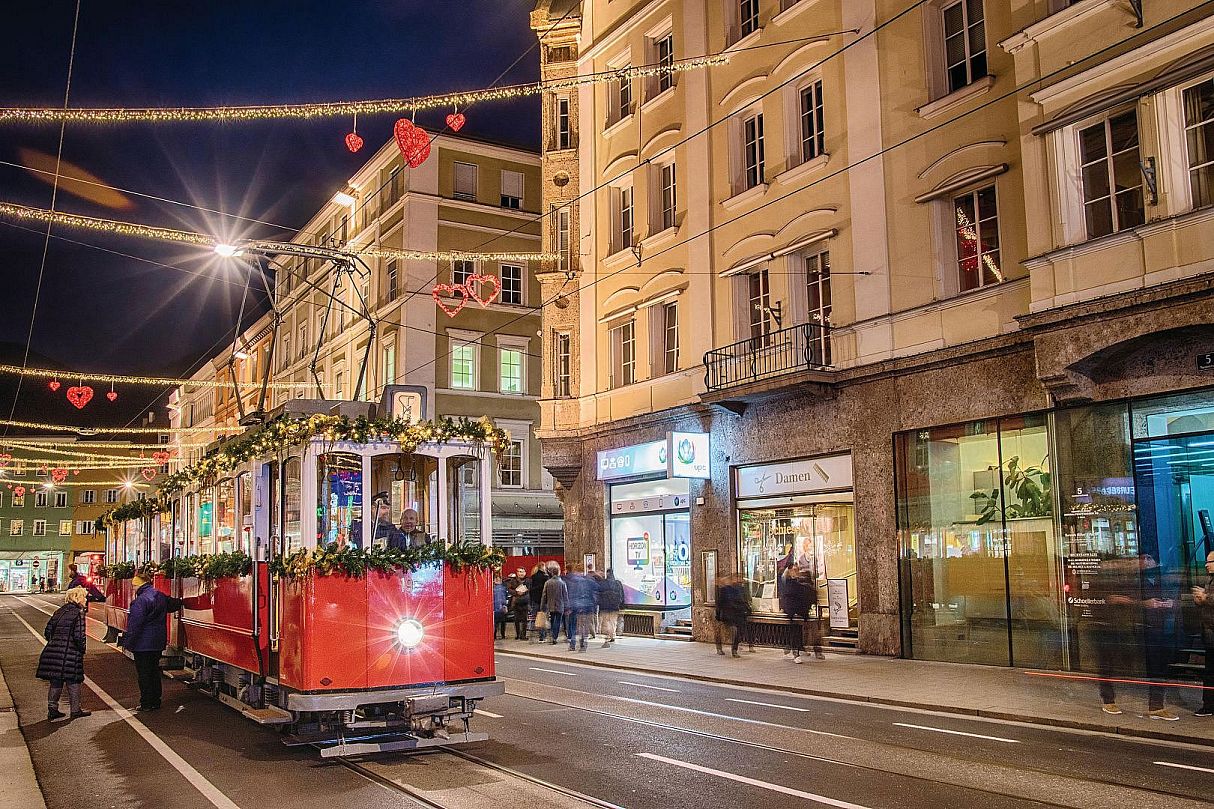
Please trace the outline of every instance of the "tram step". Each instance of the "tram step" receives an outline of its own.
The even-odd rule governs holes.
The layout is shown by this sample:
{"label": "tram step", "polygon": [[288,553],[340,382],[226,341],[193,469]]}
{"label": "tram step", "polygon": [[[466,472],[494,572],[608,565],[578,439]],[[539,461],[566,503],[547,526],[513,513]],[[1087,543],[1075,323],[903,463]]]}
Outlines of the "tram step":
{"label": "tram step", "polygon": [[268,706],[264,708],[243,708],[241,713],[259,724],[267,725],[288,724],[294,721],[294,716],[289,712],[275,706]]}

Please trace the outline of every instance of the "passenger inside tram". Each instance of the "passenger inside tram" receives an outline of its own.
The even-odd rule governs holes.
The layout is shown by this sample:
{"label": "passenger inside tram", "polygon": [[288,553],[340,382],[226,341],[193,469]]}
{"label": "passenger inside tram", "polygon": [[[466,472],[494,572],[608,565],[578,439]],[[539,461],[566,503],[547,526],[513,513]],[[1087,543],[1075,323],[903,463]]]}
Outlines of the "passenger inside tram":
{"label": "passenger inside tram", "polygon": [[371,457],[372,482],[376,491],[380,492],[386,502],[388,520],[400,529],[390,536],[376,535],[372,537],[372,546],[387,546],[392,538],[414,548],[436,540],[438,532],[437,519],[438,491],[438,462],[433,457],[396,453]]}

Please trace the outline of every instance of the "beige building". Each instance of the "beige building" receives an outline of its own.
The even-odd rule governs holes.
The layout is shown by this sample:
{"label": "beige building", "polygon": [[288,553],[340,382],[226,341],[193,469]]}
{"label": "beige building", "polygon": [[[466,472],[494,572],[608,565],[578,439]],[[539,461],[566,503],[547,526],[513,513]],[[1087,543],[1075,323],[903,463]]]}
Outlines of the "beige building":
{"label": "beige building", "polygon": [[[1183,598],[1198,573],[1214,496],[1200,436],[1214,431],[1211,182],[1214,172],[1214,25],[1195,2],[1127,3],[1104,0],[937,0],[915,5],[882,0],[710,0],[553,3],[532,12],[546,74],[598,72],[727,52],[731,62],[708,70],[583,86],[577,94],[570,140],[561,140],[559,107],[545,103],[545,206],[577,206],[575,281],[568,308],[545,308],[544,464],[562,484],[568,555],[597,554],[626,581],[633,627],[709,635],[717,575],[738,572],[752,595],[757,638],[780,642],[787,570],[812,573],[832,645],[923,658],[1081,669],[1095,665],[1085,631],[1093,610],[1068,593],[1096,585],[1086,559],[1109,565],[1149,555],[1166,568],[1178,606],[1171,644],[1177,660],[1196,642]],[[561,336],[568,331],[570,360],[565,381]],[[544,247],[556,250],[559,230],[548,227]]]}

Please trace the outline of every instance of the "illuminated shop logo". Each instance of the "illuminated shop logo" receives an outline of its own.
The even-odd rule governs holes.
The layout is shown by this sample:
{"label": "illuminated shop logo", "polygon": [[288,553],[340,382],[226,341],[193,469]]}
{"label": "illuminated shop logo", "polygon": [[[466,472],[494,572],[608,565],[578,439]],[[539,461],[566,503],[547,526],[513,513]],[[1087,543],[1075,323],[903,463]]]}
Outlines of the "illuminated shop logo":
{"label": "illuminated shop logo", "polygon": [[682,439],[677,446],[677,457],[681,464],[689,465],[693,463],[696,457],[695,448],[692,442],[688,439]]}

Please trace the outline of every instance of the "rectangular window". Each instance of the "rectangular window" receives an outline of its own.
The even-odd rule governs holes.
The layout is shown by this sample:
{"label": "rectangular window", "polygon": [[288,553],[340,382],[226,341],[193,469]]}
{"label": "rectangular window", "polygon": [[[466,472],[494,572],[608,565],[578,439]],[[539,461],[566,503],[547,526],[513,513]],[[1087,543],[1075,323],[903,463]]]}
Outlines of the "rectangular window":
{"label": "rectangular window", "polygon": [[659,186],[660,208],[659,231],[676,227],[676,206],[677,200],[676,177],[676,167],[674,162],[661,166],[659,172]]}
{"label": "rectangular window", "polygon": [[1079,131],[1081,169],[1087,237],[1094,238],[1143,224],[1144,215],[1137,115],[1134,108],[1111,116]]}
{"label": "rectangular window", "polygon": [[1184,90],[1183,100],[1191,197],[1193,206],[1198,207],[1214,204],[1214,78]]}
{"label": "rectangular window", "polygon": [[348,241],[349,227],[349,218],[348,214],[342,214],[340,222],[340,244],[344,244]]}
{"label": "rectangular window", "polygon": [[476,273],[475,263],[470,260],[455,260],[452,265],[452,284],[457,285],[462,285],[466,284],[470,276]]}
{"label": "rectangular window", "polygon": [[662,352],[664,372],[669,374],[678,370],[679,345],[678,322],[678,312],[677,303],[671,302],[663,305],[661,310],[662,318],[661,324],[663,337]]}
{"label": "rectangular window", "polygon": [[955,91],[972,83],[988,74],[985,37],[983,5],[982,0],[960,0],[942,9],[944,33],[945,63],[949,92]]}
{"label": "rectangular window", "polygon": [[284,369],[289,365],[291,360],[290,349],[290,335],[285,333],[284,332],[280,361],[279,363],[280,369]]}
{"label": "rectangular window", "polygon": [[336,399],[340,400],[344,399],[344,373],[340,371],[335,373],[334,380],[334,389],[333,393]]}
{"label": "rectangular window", "polygon": [[393,302],[398,298],[399,294],[398,263],[395,260],[387,262],[387,299],[389,303]]}
{"label": "rectangular window", "polygon": [[567,397],[571,395],[571,334],[562,332],[555,335],[554,378],[554,392],[557,397]]}
{"label": "rectangular window", "polygon": [[75,523],[75,533],[79,535],[93,535],[95,532],[95,526],[94,522],[86,520],[82,520]]}
{"label": "rectangular window", "polygon": [[504,393],[523,393],[523,352],[519,349],[499,347],[499,390]]}
{"label": "rectangular window", "polygon": [[[614,115],[610,123],[617,122],[632,114],[632,80],[630,76],[626,76],[616,81],[614,85],[615,95]],[[616,69],[626,71],[631,69],[631,65],[623,65]]]}
{"label": "rectangular window", "polygon": [[38,490],[35,494],[35,507],[44,508],[48,506],[48,494],[46,490]]}
{"label": "rectangular window", "polygon": [[759,0],[739,0],[739,25],[740,37],[744,37],[753,33],[759,29]]}
{"label": "rectangular window", "polygon": [[566,150],[572,148],[571,116],[570,99],[566,97],[557,97],[556,102],[556,133],[555,150]]}
{"label": "rectangular window", "polygon": [[476,347],[469,344],[462,344],[453,346],[451,353],[451,387],[459,389],[475,389],[476,369]]}
{"label": "rectangular window", "polygon": [[454,165],[453,178],[453,196],[458,199],[462,199],[474,201],[477,199],[478,187],[478,168],[476,164],[455,161]]}
{"label": "rectangular window", "polygon": [[612,247],[612,253],[631,247],[633,243],[634,216],[633,189],[630,185],[614,189],[616,213],[615,220],[616,229],[614,235]]}
{"label": "rectangular window", "polygon": [[558,209],[556,217],[557,229],[556,245],[559,256],[559,270],[566,271],[571,269],[572,265],[570,229],[570,211],[567,206]]}
{"label": "rectangular window", "polygon": [[499,480],[501,486],[518,488],[523,485],[522,475],[523,471],[523,442],[518,440],[511,440],[499,464]]}
{"label": "rectangular window", "polygon": [[812,160],[825,153],[825,133],[824,129],[822,80],[817,80],[802,89],[800,95],[801,141],[801,160],[804,162]]}
{"label": "rectangular window", "polygon": [[[657,66],[661,68],[670,68],[674,62],[673,33],[668,33],[654,43],[654,50]],[[656,85],[658,94],[674,87],[674,72],[661,72],[657,77]]]}
{"label": "rectangular window", "polygon": [[503,304],[523,305],[523,266],[502,264],[500,268],[500,274],[501,290],[500,299]]}
{"label": "rectangular window", "polygon": [[524,173],[508,170],[501,170],[501,207],[512,209],[521,209],[524,195]]}
{"label": "rectangular window", "polygon": [[743,147],[744,189],[753,188],[764,182],[765,173],[763,121],[763,115],[759,113],[746,118],[743,122]]}
{"label": "rectangular window", "polygon": [[403,175],[401,166],[396,166],[391,171],[389,178],[389,204],[393,203],[400,199],[403,194]]}
{"label": "rectangular window", "polygon": [[114,504],[118,502],[118,495],[119,493],[117,489],[110,489],[105,491],[105,500],[106,504]]}
{"label": "rectangular window", "polygon": [[635,321],[630,319],[610,330],[611,374],[609,381],[609,387],[614,388],[635,383]]}
{"label": "rectangular window", "polygon": [[306,322],[300,324],[298,328],[298,357],[303,358],[306,352],[307,342],[307,326]]}
{"label": "rectangular window", "polygon": [[809,344],[811,364],[827,366],[831,364],[829,334],[827,330],[829,326],[832,306],[830,278],[830,254],[827,249],[820,252],[805,256],[805,266],[807,286],[808,322],[823,327],[809,334]]}
{"label": "rectangular window", "polygon": [[954,205],[959,288],[962,292],[1002,281],[1003,277],[1000,267],[1000,244],[995,185],[986,187],[954,198]]}
{"label": "rectangular window", "polygon": [[33,521],[33,536],[45,536],[47,532],[47,521],[42,519],[37,519]]}
{"label": "rectangular window", "polygon": [[65,491],[59,491],[55,493],[55,508],[66,508],[68,505],[68,493]]}
{"label": "rectangular window", "polygon": [[20,507],[24,507],[24,503],[25,499],[24,495],[20,495],[14,494],[12,498],[12,506],[15,508]]}
{"label": "rectangular window", "polygon": [[748,277],[748,293],[750,333],[752,339],[763,340],[773,329],[773,325],[770,295],[769,273],[768,268],[750,273]]}
{"label": "rectangular window", "polygon": [[23,519],[12,519],[10,522],[10,535],[15,536],[23,535]]}
{"label": "rectangular window", "polygon": [[383,358],[382,377],[384,385],[390,385],[395,384],[396,378],[396,347],[394,343],[383,347]]}
{"label": "rectangular window", "polygon": [[59,536],[71,536],[73,525],[72,520],[59,520]]}

